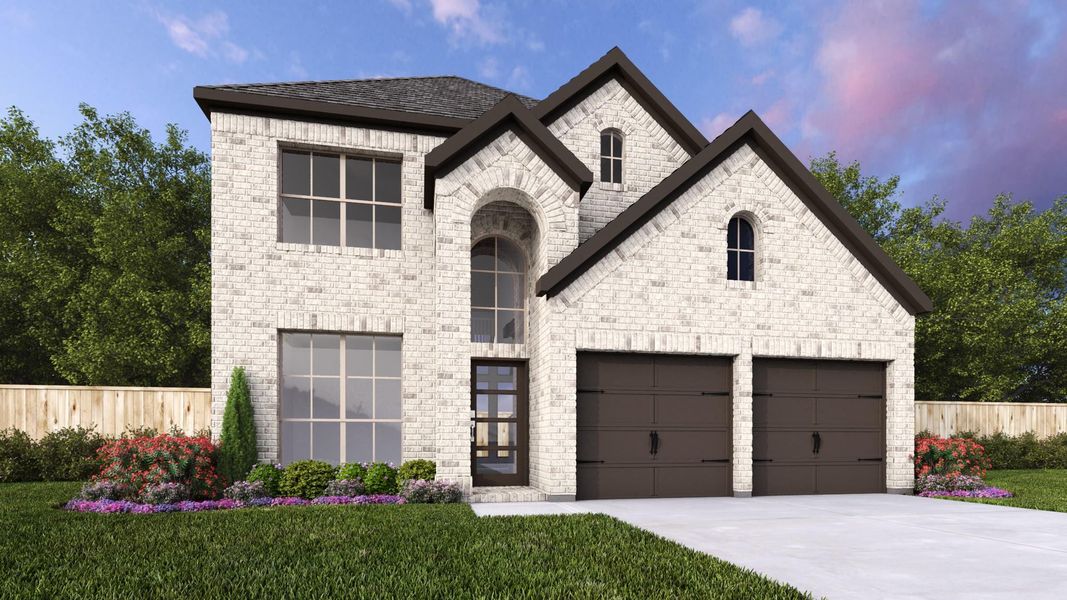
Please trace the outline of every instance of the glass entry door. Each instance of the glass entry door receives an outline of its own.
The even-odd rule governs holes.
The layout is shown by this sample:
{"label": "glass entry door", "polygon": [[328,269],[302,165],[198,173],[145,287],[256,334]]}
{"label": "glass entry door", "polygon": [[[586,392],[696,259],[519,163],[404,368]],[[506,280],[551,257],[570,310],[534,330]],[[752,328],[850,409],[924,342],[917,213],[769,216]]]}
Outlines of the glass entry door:
{"label": "glass entry door", "polygon": [[528,390],[526,366],[524,362],[487,360],[474,360],[472,364],[472,452],[472,473],[474,486],[501,485],[528,485],[528,480]]}

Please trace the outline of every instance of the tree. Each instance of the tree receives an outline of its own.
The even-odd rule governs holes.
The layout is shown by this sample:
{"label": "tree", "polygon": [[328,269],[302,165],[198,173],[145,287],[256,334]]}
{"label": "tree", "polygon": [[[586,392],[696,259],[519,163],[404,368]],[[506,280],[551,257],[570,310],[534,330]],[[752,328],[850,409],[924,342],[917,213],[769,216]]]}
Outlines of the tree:
{"label": "tree", "polygon": [[158,143],[127,114],[102,117],[92,108],[82,104],[83,123],[57,143],[42,139],[29,120],[14,108],[0,122],[0,254],[0,307],[5,311],[0,349],[0,380],[35,383],[56,381],[102,385],[207,385],[209,368],[210,271],[208,260],[210,237],[210,193],[208,157],[185,144],[185,133],[169,125],[164,142]]}
{"label": "tree", "polygon": [[924,206],[901,209],[895,199],[896,177],[883,183],[872,177],[861,177],[858,162],[843,168],[832,154],[812,162],[812,171],[842,203],[933,300],[935,311],[916,320],[916,395],[920,398],[947,400],[1016,401],[1067,401],[1067,307],[1064,300],[1067,284],[1067,198],[1058,199],[1047,211],[1035,211],[1031,202],[1013,202],[1010,196],[998,196],[987,214],[973,217],[967,227],[943,217],[945,202],[935,198]]}
{"label": "tree", "polygon": [[853,162],[846,166],[841,165],[835,152],[830,152],[826,156],[812,160],[810,168],[812,172],[835,198],[859,221],[860,225],[879,242],[884,242],[902,208],[896,199],[899,176],[893,176],[883,182],[872,176],[863,177],[859,162]]}
{"label": "tree", "polygon": [[223,419],[220,443],[219,470],[230,482],[239,480],[246,476],[257,460],[257,442],[249,387],[244,369],[236,366],[232,372]]}

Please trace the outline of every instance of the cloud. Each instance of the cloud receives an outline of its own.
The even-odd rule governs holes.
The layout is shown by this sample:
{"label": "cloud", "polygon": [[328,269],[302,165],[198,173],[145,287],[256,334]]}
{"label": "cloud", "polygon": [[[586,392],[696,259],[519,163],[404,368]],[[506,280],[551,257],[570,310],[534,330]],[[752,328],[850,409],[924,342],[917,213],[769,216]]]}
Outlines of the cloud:
{"label": "cloud", "polygon": [[495,79],[499,74],[499,63],[495,57],[488,57],[482,61],[478,67],[479,75],[487,79]]}
{"label": "cloud", "polygon": [[453,35],[460,39],[472,37],[485,44],[496,44],[505,41],[500,24],[492,22],[483,13],[479,0],[430,0],[434,20],[450,29]]}
{"label": "cloud", "polygon": [[1046,205],[1054,196],[1067,193],[1067,169],[1063,168],[1063,140],[1067,138],[1067,68],[1067,39],[1062,35],[1042,43],[1042,53],[1033,53],[1033,39],[1047,33],[1042,20],[1010,5],[963,5],[948,3],[931,16],[916,1],[871,4],[849,3],[821,28],[813,76],[818,79],[817,98],[802,117],[805,131],[818,132],[818,147],[838,150],[845,158],[862,160],[865,169],[884,174],[918,173],[912,185],[918,202],[935,194],[948,198],[950,216],[970,215],[988,204],[997,192],[1013,192]]}
{"label": "cloud", "polygon": [[778,36],[782,30],[781,25],[773,19],[766,17],[760,9],[752,7],[747,7],[730,20],[730,33],[745,46],[752,46],[772,39]]}
{"label": "cloud", "polygon": [[206,58],[219,56],[231,63],[240,64],[246,61],[250,55],[249,51],[228,39],[229,27],[227,14],[221,11],[213,11],[196,20],[184,15],[156,14],[157,18],[164,26],[171,40],[178,48],[201,58]]}
{"label": "cloud", "polygon": [[525,91],[529,89],[531,85],[530,75],[527,69],[523,66],[520,65],[513,68],[508,78],[507,87],[512,90]]}
{"label": "cloud", "polygon": [[711,140],[725,131],[730,126],[736,122],[740,115],[732,115],[724,112],[720,112],[712,118],[706,118],[701,121],[700,126],[701,131]]}

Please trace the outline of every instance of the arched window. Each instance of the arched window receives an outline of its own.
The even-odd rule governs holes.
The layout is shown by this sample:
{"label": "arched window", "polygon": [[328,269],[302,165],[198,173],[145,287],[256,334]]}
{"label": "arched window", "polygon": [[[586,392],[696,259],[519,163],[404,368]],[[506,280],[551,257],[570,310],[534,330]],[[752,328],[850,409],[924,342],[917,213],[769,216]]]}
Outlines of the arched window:
{"label": "arched window", "polygon": [[471,260],[471,342],[502,343],[524,343],[525,304],[525,261],[521,250],[513,243],[503,238],[489,237],[478,242],[472,247]]}
{"label": "arched window", "polygon": [[727,276],[729,280],[755,281],[755,239],[754,230],[750,222],[743,217],[733,217],[729,223],[727,236],[728,254],[728,261]]}
{"label": "arched window", "polygon": [[615,130],[606,130],[601,133],[601,182],[622,184],[623,147],[623,139],[621,133]]}

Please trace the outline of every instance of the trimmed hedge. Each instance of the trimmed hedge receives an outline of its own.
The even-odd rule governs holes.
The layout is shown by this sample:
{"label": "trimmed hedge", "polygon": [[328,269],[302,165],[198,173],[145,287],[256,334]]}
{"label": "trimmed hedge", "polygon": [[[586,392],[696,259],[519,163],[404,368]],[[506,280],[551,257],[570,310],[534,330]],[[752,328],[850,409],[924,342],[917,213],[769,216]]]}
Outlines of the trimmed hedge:
{"label": "trimmed hedge", "polygon": [[992,469],[1067,469],[1067,432],[1044,439],[1038,439],[1032,432],[1014,437],[998,433],[990,436],[971,436],[985,448],[985,454],[990,461]]}
{"label": "trimmed hedge", "polygon": [[294,462],[285,467],[279,482],[278,493],[283,496],[299,497],[311,500],[323,495],[329,483],[336,478],[337,468],[323,461],[309,460],[303,460]]}

